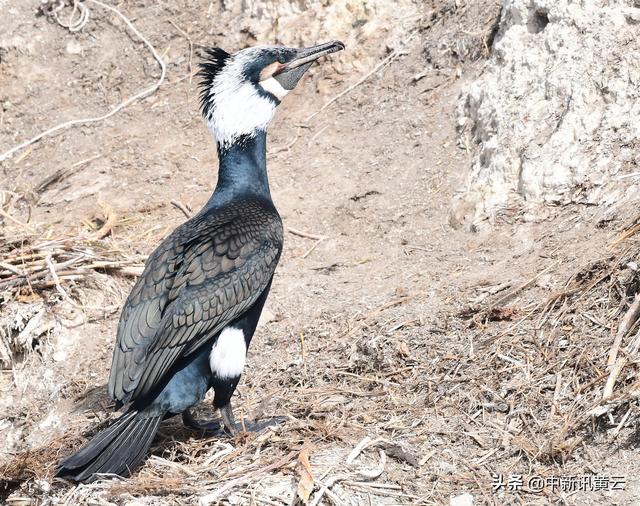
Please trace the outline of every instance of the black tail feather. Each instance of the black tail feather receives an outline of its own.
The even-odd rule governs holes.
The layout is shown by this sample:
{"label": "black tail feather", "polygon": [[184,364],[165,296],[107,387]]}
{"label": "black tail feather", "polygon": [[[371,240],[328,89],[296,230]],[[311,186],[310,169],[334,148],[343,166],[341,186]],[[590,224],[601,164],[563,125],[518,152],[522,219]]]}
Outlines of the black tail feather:
{"label": "black tail feather", "polygon": [[[134,455],[132,462],[141,462],[147,454],[148,449],[152,443],[154,439],[160,422],[163,418],[158,419],[160,420],[149,420],[148,424],[155,424],[154,429],[148,428],[142,437],[144,440],[140,446],[138,454]],[[127,467],[127,473],[130,475],[133,470],[133,468]]]}
{"label": "black tail feather", "polygon": [[128,477],[144,458],[154,438],[160,423],[163,418],[163,414],[153,416],[144,412],[131,411],[126,413],[97,435],[75,454],[60,462],[58,466],[57,476],[66,478],[76,481],[92,481],[96,474],[116,474]]}
{"label": "black tail feather", "polygon": [[77,452],[59,463],[60,468],[64,467],[70,469],[77,469],[82,467],[92,460],[94,460],[107,446],[127,425],[136,415],[136,411],[132,411],[125,414],[116,420],[105,429],[97,434],[83,447]]}

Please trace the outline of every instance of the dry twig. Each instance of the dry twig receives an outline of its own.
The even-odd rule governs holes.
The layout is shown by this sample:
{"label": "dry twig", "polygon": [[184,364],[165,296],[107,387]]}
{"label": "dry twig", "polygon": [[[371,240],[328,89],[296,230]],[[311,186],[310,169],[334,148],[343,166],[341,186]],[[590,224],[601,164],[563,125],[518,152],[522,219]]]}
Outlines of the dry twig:
{"label": "dry twig", "polygon": [[292,234],[300,237],[312,239],[319,241],[320,240],[325,239],[325,236],[318,235],[307,233],[291,227],[287,227],[287,231]]}
{"label": "dry twig", "polygon": [[100,116],[77,119],[61,123],[10,149],[0,155],[0,162],[9,159],[17,152],[31,145],[45,137],[49,136],[74,126],[83,125],[99,122],[107,119],[132,103],[150,95],[157,91],[164,80],[166,73],[166,68],[164,62],[152,44],[138,30],[129,19],[119,10],[98,0],[86,0],[112,12],[122,19],[129,28],[147,47],[160,66],[161,74],[156,83],[149,87],[144,89],[115,106],[108,112]]}
{"label": "dry twig", "polygon": [[193,214],[192,210],[187,206],[179,201],[175,200],[171,200],[170,203],[184,214],[187,219],[191,218]]}
{"label": "dry twig", "polygon": [[395,49],[380,62],[375,67],[356,82],[345,89],[332,98],[317,111],[312,114],[305,119],[305,123],[307,123],[316,116],[329,107],[334,103],[349,93],[369,79],[372,76],[401,56],[405,54],[406,49],[419,30],[416,29],[411,31],[405,40],[401,43],[400,47]]}
{"label": "dry twig", "polygon": [[234,488],[250,481],[262,475],[289,464],[295,457],[298,452],[290,452],[289,454],[275,462],[267,466],[248,473],[244,475],[229,481],[213,493],[204,496],[200,498],[199,503],[200,506],[207,506],[223,498]]}
{"label": "dry twig", "polygon": [[627,357],[623,356],[618,358],[618,354],[623,338],[631,329],[635,324],[640,316],[640,294],[636,294],[633,302],[624,316],[620,324],[619,328],[608,356],[607,366],[610,368],[610,373],[604,388],[602,398],[606,401],[611,399],[613,395],[613,390],[618,377],[628,361]]}

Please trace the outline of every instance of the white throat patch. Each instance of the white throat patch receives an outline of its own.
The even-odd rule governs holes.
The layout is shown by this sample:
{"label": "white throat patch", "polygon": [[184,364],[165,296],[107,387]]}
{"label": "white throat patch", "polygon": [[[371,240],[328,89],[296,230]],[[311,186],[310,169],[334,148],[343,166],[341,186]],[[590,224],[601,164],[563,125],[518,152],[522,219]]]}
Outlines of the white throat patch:
{"label": "white throat patch", "polygon": [[247,81],[243,73],[243,69],[246,62],[251,56],[238,53],[229,61],[215,78],[209,91],[209,99],[213,102],[207,119],[208,125],[217,142],[222,146],[230,144],[243,135],[253,135],[258,130],[265,130],[274,115],[276,105],[272,100],[260,95],[259,91],[251,82]]}
{"label": "white throat patch", "polygon": [[225,327],[212,347],[209,357],[209,362],[211,370],[218,378],[223,379],[234,378],[241,375],[244,368],[246,357],[246,344],[242,330],[231,327]]}
{"label": "white throat patch", "polygon": [[280,101],[287,95],[289,91],[282,87],[280,83],[273,77],[271,77],[260,82],[260,84],[264,90],[272,94],[280,100]]}

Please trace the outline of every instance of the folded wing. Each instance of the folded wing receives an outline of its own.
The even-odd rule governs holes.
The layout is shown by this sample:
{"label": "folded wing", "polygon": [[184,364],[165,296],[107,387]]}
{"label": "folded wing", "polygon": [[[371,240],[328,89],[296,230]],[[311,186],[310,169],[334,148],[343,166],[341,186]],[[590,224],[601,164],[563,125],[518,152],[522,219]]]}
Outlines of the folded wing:
{"label": "folded wing", "polygon": [[153,391],[158,386],[176,361],[197,349],[250,307],[264,290],[272,277],[282,249],[282,226],[279,216],[271,209],[263,208],[256,202],[236,203],[231,207],[216,212],[214,216],[198,215],[180,227],[164,241],[149,258],[142,275],[134,287],[123,309],[118,329],[109,384],[110,396],[121,403],[131,402]]}

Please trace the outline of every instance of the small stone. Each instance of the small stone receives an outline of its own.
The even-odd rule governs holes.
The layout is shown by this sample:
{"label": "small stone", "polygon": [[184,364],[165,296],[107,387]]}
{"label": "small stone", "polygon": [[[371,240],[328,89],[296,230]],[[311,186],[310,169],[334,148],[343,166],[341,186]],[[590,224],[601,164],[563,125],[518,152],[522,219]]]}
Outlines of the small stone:
{"label": "small stone", "polygon": [[450,498],[450,506],[473,506],[473,496],[469,493],[464,493],[457,496]]}
{"label": "small stone", "polygon": [[60,362],[64,361],[67,357],[67,356],[66,352],[62,351],[58,351],[53,354],[53,360],[56,362]]}
{"label": "small stone", "polygon": [[49,481],[42,479],[44,480],[36,480],[36,482],[35,482],[44,493],[47,494],[49,493],[51,489],[51,485]]}
{"label": "small stone", "polygon": [[261,327],[276,320],[276,315],[270,311],[266,309],[264,309],[259,319],[258,326],[259,327]]}
{"label": "small stone", "polygon": [[82,45],[78,42],[74,40],[70,40],[67,44],[65,49],[68,54],[77,55],[82,53],[83,49]]}

